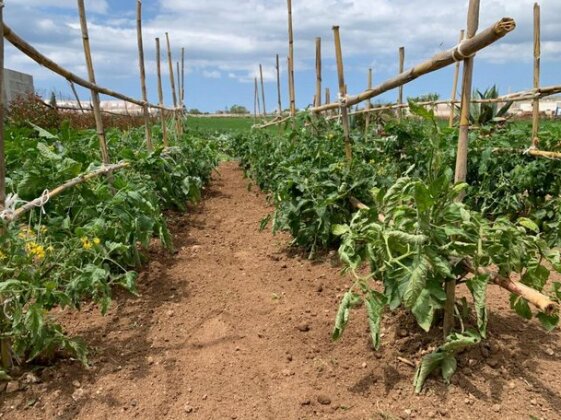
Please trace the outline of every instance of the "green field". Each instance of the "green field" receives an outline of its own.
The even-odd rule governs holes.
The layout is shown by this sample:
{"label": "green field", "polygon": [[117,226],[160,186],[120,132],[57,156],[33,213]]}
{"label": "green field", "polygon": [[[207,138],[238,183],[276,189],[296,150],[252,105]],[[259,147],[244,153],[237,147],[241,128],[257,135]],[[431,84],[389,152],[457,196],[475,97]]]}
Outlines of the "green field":
{"label": "green field", "polygon": [[229,131],[233,130],[238,131],[249,131],[254,123],[254,119],[249,117],[192,117],[188,117],[188,127],[196,130],[225,131]]}

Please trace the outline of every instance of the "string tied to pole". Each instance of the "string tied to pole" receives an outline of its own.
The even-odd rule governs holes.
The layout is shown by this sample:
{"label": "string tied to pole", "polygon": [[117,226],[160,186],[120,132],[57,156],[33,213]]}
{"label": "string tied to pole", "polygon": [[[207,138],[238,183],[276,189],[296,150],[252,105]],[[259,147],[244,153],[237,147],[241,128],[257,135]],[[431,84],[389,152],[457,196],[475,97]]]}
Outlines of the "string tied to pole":
{"label": "string tied to pole", "polygon": [[453,57],[454,61],[455,62],[462,61],[468,58],[472,58],[477,54],[473,53],[468,55],[463,52],[463,48],[468,40],[462,40],[454,49],[452,57]]}

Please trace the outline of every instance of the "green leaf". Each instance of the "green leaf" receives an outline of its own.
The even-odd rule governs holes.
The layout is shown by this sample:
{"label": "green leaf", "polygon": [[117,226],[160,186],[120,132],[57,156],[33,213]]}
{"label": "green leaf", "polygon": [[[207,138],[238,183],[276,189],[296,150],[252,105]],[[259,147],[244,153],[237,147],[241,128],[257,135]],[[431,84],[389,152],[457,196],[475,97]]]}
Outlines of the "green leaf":
{"label": "green leaf", "polygon": [[482,337],[486,339],[488,319],[488,313],[486,305],[486,291],[489,279],[489,275],[478,275],[465,282],[472,295],[474,300],[474,305],[476,310],[477,322],[479,331]]}
{"label": "green leaf", "polygon": [[431,122],[435,122],[435,119],[434,110],[425,108],[425,106],[417,104],[417,103],[413,101],[409,101],[408,103],[410,112],[413,114],[418,116],[427,121]]}
{"label": "green leaf", "polygon": [[30,122],[28,122],[31,126],[38,134],[40,138],[43,138],[51,140],[58,140],[59,138],[46,130]]}
{"label": "green leaf", "polygon": [[511,293],[510,299],[510,303],[511,307],[517,314],[523,318],[528,320],[532,319],[532,312],[529,305],[527,301],[521,297]]}
{"label": "green leaf", "polygon": [[336,236],[341,236],[345,234],[350,231],[350,227],[347,225],[335,224],[333,225],[332,226],[332,234]]}
{"label": "green leaf", "polygon": [[438,369],[441,366],[443,359],[447,356],[443,353],[434,352],[424,356],[416,371],[413,382],[415,389],[415,393],[420,393],[425,382],[428,377],[434,370]]}
{"label": "green leaf", "polygon": [[370,291],[365,301],[365,305],[367,312],[368,322],[373,345],[376,350],[378,350],[380,346],[380,327],[383,311],[387,301],[386,296],[375,291]]}
{"label": "green leaf", "polygon": [[442,360],[441,366],[442,374],[443,378],[446,383],[450,383],[451,378],[452,376],[455,372],[457,368],[457,362],[456,358],[452,355],[446,355]]}
{"label": "green leaf", "polygon": [[346,292],[341,301],[336,317],[335,326],[332,335],[332,340],[337,340],[341,337],[346,326],[349,318],[350,309],[356,302],[356,300],[360,298],[352,292]]}
{"label": "green leaf", "polygon": [[421,183],[417,183],[415,186],[415,190],[414,195],[417,207],[420,212],[423,213],[430,209],[434,204],[434,200],[431,195],[428,189],[425,185]]}
{"label": "green leaf", "polygon": [[559,323],[559,315],[557,314],[552,315],[548,315],[542,312],[541,312],[537,314],[537,317],[540,322],[545,329],[549,332],[553,331],[558,325]]}
{"label": "green leaf", "polygon": [[536,233],[539,233],[539,227],[536,223],[531,220],[527,218],[522,217],[518,219],[518,224]]}
{"label": "green leaf", "polygon": [[424,331],[429,332],[430,328],[431,328],[434,316],[434,306],[432,305],[432,301],[430,291],[424,288],[413,306],[412,311],[419,325]]}
{"label": "green leaf", "polygon": [[412,308],[415,303],[421,294],[425,287],[427,274],[429,266],[424,256],[415,259],[415,266],[410,273],[406,290],[405,290],[403,299],[404,303],[408,308]]}

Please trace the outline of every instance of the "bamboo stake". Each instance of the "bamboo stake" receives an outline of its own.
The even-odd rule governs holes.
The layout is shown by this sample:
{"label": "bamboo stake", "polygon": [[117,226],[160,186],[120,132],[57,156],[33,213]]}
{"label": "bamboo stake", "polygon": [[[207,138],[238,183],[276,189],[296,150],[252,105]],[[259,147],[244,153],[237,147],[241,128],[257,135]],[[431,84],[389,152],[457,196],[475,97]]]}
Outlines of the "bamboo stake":
{"label": "bamboo stake", "polygon": [[[14,32],[8,25],[4,24],[3,31],[4,36],[10,43],[24,54],[39,64],[47,68],[57,74],[87,89],[119,99],[135,104],[142,107],[144,102],[104,87],[98,85],[80,77],[62,67],[38,51]],[[160,107],[154,104],[149,104],[149,107],[159,109]]]}
{"label": "bamboo stake", "polygon": [[314,106],[318,107],[321,106],[322,86],[322,66],[321,43],[321,38],[317,36],[316,41],[316,88],[315,101]]}
{"label": "bamboo stake", "polygon": [[259,66],[260,78],[261,92],[262,96],[263,112],[265,118],[267,115],[266,107],[265,92],[264,86],[263,71],[262,66],[260,63]]}
{"label": "bamboo stake", "polygon": [[86,112],[85,111],[82,105],[76,90],[74,83],[70,80],[68,80],[68,82],[70,86],[78,105],[79,109],[80,110],[82,114]]}
{"label": "bamboo stake", "polygon": [[[399,50],[399,74],[403,73],[404,69],[405,50],[404,47],[400,47]],[[399,86],[398,95],[398,103],[400,106],[403,102],[403,84]],[[400,120],[403,116],[403,113],[400,108],[398,111],[398,117]]]}
{"label": "bamboo stake", "polygon": [[[465,182],[467,174],[468,142],[469,140],[469,123],[473,70],[474,63],[473,56],[465,58],[463,70],[462,98],[460,116],[460,127],[456,159],[455,178],[455,183]],[[454,315],[456,284],[456,280],[451,278],[446,284],[446,290],[447,298],[445,302],[443,332],[445,339],[454,327],[455,322]],[[469,4],[468,13],[466,37],[467,40],[474,38],[477,32],[479,24],[479,16],[480,0],[470,0]],[[465,195],[459,195],[458,200],[462,201]]]}
{"label": "bamboo stake", "polygon": [[261,106],[260,102],[259,93],[258,82],[257,77],[254,78],[255,88],[255,92],[257,111],[257,115],[261,116]]}
{"label": "bamboo stake", "polygon": [[[110,160],[102,118],[101,112],[100,99],[98,91],[92,89],[91,92],[93,111],[96,124],[96,129],[99,141],[101,152],[102,162],[105,164],[109,164]],[[91,53],[88,31],[87,21],[85,9],[84,0],[77,0],[79,12],[81,29],[83,41],[83,47],[88,70],[89,80],[92,84],[96,85],[95,75]]]}
{"label": "bamboo stake", "polygon": [[130,162],[121,162],[116,164],[103,165],[99,168],[88,173],[80,175],[51,190],[46,194],[31,201],[9,214],[3,214],[0,219],[10,222],[18,219],[23,215],[33,209],[41,207],[47,201],[60,195],[64,192],[76,186],[84,183],[92,179],[103,175],[107,175],[119,170],[130,166]]}
{"label": "bamboo stake", "polygon": [[[159,105],[162,106],[164,105],[164,101],[162,81],[161,68],[161,52],[160,39],[156,37],[156,55],[157,71],[158,87],[158,91]],[[167,127],[165,115],[163,109],[160,109],[160,116],[162,128],[163,143],[164,147],[168,147],[169,145],[167,133]]]}
{"label": "bamboo stake", "polygon": [[[4,2],[0,0],[0,86],[0,212],[4,210],[6,198],[6,172],[4,128],[4,111],[5,107],[4,100],[4,43],[3,16]],[[11,342],[9,338],[2,338],[0,341],[0,359],[3,370],[8,373],[13,368],[13,361],[11,355]],[[2,321],[7,320],[3,310],[1,315]],[[0,234],[3,234],[3,228],[0,228]],[[4,302],[2,298],[2,303]]]}
{"label": "bamboo stake", "polygon": [[166,36],[167,52],[170,82],[174,107],[174,115],[176,122],[176,128],[175,132],[176,136],[176,140],[178,139],[180,132],[180,122],[177,114],[178,104],[178,100],[175,82],[173,63],[170,41],[168,32],[166,32],[165,35]]}
{"label": "bamboo stake", "polygon": [[295,118],[296,112],[295,98],[294,73],[294,43],[293,30],[292,7],[292,0],[287,0],[288,16],[288,26],[289,48],[289,66],[288,70],[290,83],[289,87],[290,99],[290,115]]}
{"label": "bamboo stake", "polygon": [[278,115],[281,116],[282,114],[281,90],[280,73],[280,67],[279,56],[280,55],[276,54],[276,66],[277,86],[278,107]]}
{"label": "bamboo stake", "polygon": [[181,52],[181,102],[184,107],[185,104],[185,49],[186,48],[182,47]]}
{"label": "bamboo stake", "polygon": [[[367,88],[368,90],[372,89],[373,73],[373,72],[372,68],[368,68],[368,81]],[[370,112],[367,112],[365,119],[365,136],[368,132],[370,123]],[[372,107],[372,104],[370,100],[368,100],[366,106],[366,111],[370,111]]]}
{"label": "bamboo stake", "polygon": [[[459,74],[461,63],[462,62],[458,61],[455,66],[453,84],[451,96],[451,101],[449,121],[449,127],[452,128],[454,123],[455,113],[455,108],[454,104],[456,100],[457,94],[457,89],[459,78]],[[460,44],[463,40],[465,31],[461,29],[458,44]]]}
{"label": "bamboo stake", "polygon": [[[539,89],[540,81],[540,71],[541,49],[541,40],[540,7],[537,1],[534,5],[534,58],[533,81],[534,89]],[[539,98],[535,98],[533,102],[532,134],[532,146],[536,148],[539,146],[539,137],[538,137],[540,121],[540,102]]]}
{"label": "bamboo stake", "polygon": [[142,32],[142,0],[137,0],[136,16],[137,20],[137,36],[139,60],[140,78],[141,85],[142,99],[145,103],[143,106],[146,145],[149,152],[153,151],[153,146],[151,136],[150,116],[149,109],[147,105],[148,101],[147,95],[145,65]]}
{"label": "bamboo stake", "polygon": [[346,89],[344,73],[344,67],[343,63],[341,42],[340,37],[339,26],[333,26],[335,49],[339,87],[339,91],[341,100],[340,109],[344,133],[345,151],[346,158],[348,162],[352,161],[352,148],[350,142],[350,128],[347,104],[345,100],[346,96]]}
{"label": "bamboo stake", "polygon": [[257,124],[258,112],[257,106],[258,96],[256,86],[255,84],[254,86],[254,124]]}
{"label": "bamboo stake", "polygon": [[[351,106],[367,100],[414,80],[421,76],[435,71],[461,60],[479,51],[497,41],[515,29],[516,25],[512,18],[504,18],[470,39],[466,39],[461,45],[449,50],[437,54],[430,59],[423,62],[405,71],[399,75],[386,81],[370,90],[367,90],[355,96],[351,96],[347,97],[347,105]],[[336,109],[339,105],[334,103],[330,105],[326,105],[316,108],[311,108],[309,112],[322,112]]]}

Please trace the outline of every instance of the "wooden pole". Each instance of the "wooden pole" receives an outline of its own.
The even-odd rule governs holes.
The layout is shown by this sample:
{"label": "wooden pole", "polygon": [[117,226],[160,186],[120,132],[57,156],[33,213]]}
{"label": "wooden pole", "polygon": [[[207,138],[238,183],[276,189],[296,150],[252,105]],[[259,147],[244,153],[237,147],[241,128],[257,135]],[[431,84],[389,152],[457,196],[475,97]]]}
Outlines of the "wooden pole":
{"label": "wooden pole", "polygon": [[185,49],[186,48],[182,47],[181,52],[181,101],[182,105],[185,105]]}
{"label": "wooden pole", "polygon": [[110,175],[115,171],[129,167],[130,163],[125,161],[115,164],[103,165],[99,168],[88,173],[80,175],[49,191],[46,196],[42,196],[27,203],[17,209],[10,215],[3,220],[10,222],[16,220],[29,211],[40,206],[45,200],[49,200],[76,186],[84,183],[94,178],[104,175]]}
{"label": "wooden pole", "polygon": [[316,41],[316,88],[315,101],[314,106],[318,107],[321,106],[322,88],[322,66],[321,43],[321,38],[317,36]]}
{"label": "wooden pole", "polygon": [[[96,124],[96,129],[99,140],[102,162],[105,164],[109,164],[110,160],[102,118],[101,112],[100,99],[98,91],[92,89],[91,92],[93,111]],[[85,9],[84,0],[77,0],[79,12],[84,51],[88,72],[89,80],[92,84],[96,85],[95,75],[89,40],[87,21]]]}
{"label": "wooden pole", "polygon": [[[163,107],[164,103],[163,88],[162,84],[161,65],[161,52],[160,39],[156,37],[156,57],[157,69],[158,87],[158,91],[159,105]],[[167,125],[164,110],[160,108],[160,116],[162,129],[163,143],[164,147],[168,148],[169,144],[167,133]]]}
{"label": "wooden pole", "polygon": [[260,65],[259,63],[260,81],[262,98],[263,112],[265,118],[267,115],[266,107],[265,92],[264,86],[263,71],[261,63]]}
{"label": "wooden pole", "polygon": [[294,117],[296,113],[295,95],[294,76],[294,43],[293,30],[292,7],[292,0],[287,0],[288,16],[288,26],[289,48],[289,68],[288,70],[290,82],[290,115]]}
{"label": "wooden pole", "polygon": [[177,82],[178,100],[178,104],[179,108],[182,108],[183,104],[181,97],[181,91],[182,87],[180,67],[180,63],[178,60],[176,63],[176,74]]}
{"label": "wooden pole", "polygon": [[[461,104],[459,137],[456,157],[455,180],[456,183],[465,182],[467,174],[467,166],[469,131],[469,125],[471,94],[474,62],[473,56],[467,56],[464,61]],[[444,322],[443,329],[444,337],[447,337],[454,327],[455,322],[454,318],[455,304],[456,280],[453,279],[446,282],[446,290],[447,298],[445,304]],[[479,18],[480,0],[470,0],[469,4],[467,24],[466,39],[471,39],[476,35],[479,24]],[[463,195],[459,195],[458,199],[463,201]]]}
{"label": "wooden pole", "polygon": [[70,86],[76,100],[79,108],[82,114],[86,113],[85,112],[78,95],[74,84],[71,80],[68,80],[68,82]]}
{"label": "wooden pole", "polygon": [[[541,40],[540,7],[537,1],[534,5],[534,58],[533,81],[533,85],[534,89],[539,89],[540,81],[540,71],[541,49]],[[539,143],[539,137],[540,113],[539,106],[540,108],[540,101],[538,97],[536,97],[533,102],[532,136],[532,146],[538,149]]]}
{"label": "wooden pole", "polygon": [[6,194],[6,171],[5,150],[4,127],[4,111],[5,107],[4,100],[4,45],[3,22],[3,16],[4,2],[0,0],[0,75],[0,212],[5,208]]}
{"label": "wooden pole", "polygon": [[[431,58],[415,66],[371,89],[354,96],[347,97],[347,105],[351,106],[367,100],[412,81],[423,75],[436,71],[474,54],[492,44],[505,36],[516,28],[516,22],[511,18],[505,17],[479,33],[471,39],[466,39],[461,45],[446,51],[442,51]],[[330,105],[324,105],[318,108],[311,108],[309,112],[322,112],[339,108],[337,104],[334,103]]]}
{"label": "wooden pole", "polygon": [[[457,61],[455,67],[453,83],[452,91],[451,96],[450,110],[449,123],[449,127],[452,128],[454,123],[455,113],[455,105],[457,94],[457,87],[459,78],[459,74],[461,63],[460,61]],[[461,29],[458,43],[461,43],[463,40],[465,31]]]}
{"label": "wooden pole", "polygon": [[257,77],[254,78],[255,88],[255,92],[257,108],[257,112],[260,117],[261,115],[261,106],[260,102],[259,93],[258,82]]}
{"label": "wooden pole", "polygon": [[[405,51],[404,47],[400,47],[399,50],[399,74],[403,73],[404,69]],[[399,86],[398,95],[398,104],[402,105],[403,101],[403,84]],[[402,109],[398,109],[398,118],[401,119],[403,115]]]}
{"label": "wooden pole", "polygon": [[[254,85],[254,124],[257,124],[258,112],[257,104],[258,100],[258,95],[256,85],[256,83]],[[256,79],[254,80],[256,81]]]}
{"label": "wooden pole", "polygon": [[168,65],[169,69],[170,83],[172,94],[174,109],[174,115],[176,122],[176,140],[179,136],[180,130],[180,123],[178,115],[177,116],[178,102],[177,92],[176,90],[174,72],[173,65],[173,61],[169,36],[168,32],[165,33],[166,39],[167,49]]}
{"label": "wooden pole", "polygon": [[146,77],[144,55],[142,32],[142,0],[137,0],[136,16],[137,20],[137,36],[139,60],[140,78],[141,85],[142,99],[145,103],[143,106],[146,145],[149,152],[153,151],[153,147],[151,135],[150,112],[147,105],[148,101],[146,83]]}
{"label": "wooden pole", "polygon": [[281,116],[282,114],[282,107],[281,92],[280,71],[280,65],[279,56],[280,55],[276,54],[276,66],[277,86],[278,107],[278,115]]}
{"label": "wooden pole", "polygon": [[[372,68],[368,68],[368,73],[367,88],[368,90],[372,89],[373,76],[373,72]],[[368,132],[370,123],[370,112],[367,112],[365,118],[365,136]],[[366,106],[367,111],[370,111],[372,107],[372,104],[370,100],[368,100]]]}
{"label": "wooden pole", "polygon": [[[4,126],[4,112],[5,108],[4,99],[4,43],[3,16],[4,2],[0,0],[0,213],[5,209],[6,201],[6,168],[5,149]],[[9,373],[13,366],[13,362],[11,354],[11,341],[7,336],[0,340],[0,359],[2,368],[4,372]],[[4,322],[8,321],[3,309],[0,314],[0,319]],[[4,234],[4,229],[0,224],[0,235]],[[1,299],[0,304],[4,305],[4,299]]]}
{"label": "wooden pole", "polygon": [[333,26],[334,39],[338,78],[340,101],[340,109],[344,133],[345,151],[346,158],[349,163],[352,159],[352,148],[350,142],[350,128],[347,104],[345,103],[346,97],[346,90],[342,52],[341,42],[340,37],[339,26]]}

